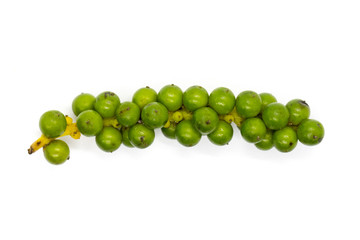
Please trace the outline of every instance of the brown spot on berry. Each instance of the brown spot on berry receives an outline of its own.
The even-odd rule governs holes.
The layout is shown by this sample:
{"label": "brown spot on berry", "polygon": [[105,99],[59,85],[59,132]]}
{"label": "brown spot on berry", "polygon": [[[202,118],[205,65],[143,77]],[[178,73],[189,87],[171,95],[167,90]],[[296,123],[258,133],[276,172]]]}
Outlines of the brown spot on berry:
{"label": "brown spot on berry", "polygon": [[305,106],[309,107],[309,106],[304,100],[300,100],[299,103]]}
{"label": "brown spot on berry", "polygon": [[210,119],[209,121],[208,119],[205,123],[208,125],[211,123]]}

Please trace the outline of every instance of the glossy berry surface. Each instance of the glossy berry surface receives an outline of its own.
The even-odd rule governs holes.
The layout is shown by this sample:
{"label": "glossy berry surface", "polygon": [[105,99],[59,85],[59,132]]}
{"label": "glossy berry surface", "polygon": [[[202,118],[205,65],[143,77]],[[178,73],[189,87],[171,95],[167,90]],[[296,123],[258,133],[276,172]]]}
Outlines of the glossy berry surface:
{"label": "glossy berry surface", "polygon": [[242,124],[240,128],[242,137],[248,142],[253,143],[259,142],[261,140],[265,137],[266,133],[266,127],[264,123],[261,119],[256,117],[257,118],[249,118],[245,120]]}
{"label": "glossy berry surface", "polygon": [[301,122],[297,130],[297,135],[301,143],[311,146],[319,144],[322,140],[324,138],[325,132],[323,125],[318,121],[313,119],[306,119]]}
{"label": "glossy berry surface", "polygon": [[233,136],[233,129],[231,125],[223,120],[220,120],[217,126],[214,131],[213,131],[209,134],[207,136],[210,141],[211,142],[216,145],[222,146],[228,144],[231,140]]}
{"label": "glossy berry surface", "polygon": [[43,151],[44,155],[48,162],[54,164],[54,165],[58,165],[63,163],[67,160],[69,159],[70,150],[68,146],[64,141],[60,140],[52,140],[48,145],[44,146]]}
{"label": "glossy berry surface", "polygon": [[117,109],[120,103],[120,99],[115,93],[110,91],[107,91],[100,94],[96,97],[96,100],[94,105],[94,109],[104,118],[109,118],[115,116],[116,109]]}
{"label": "glossy berry surface", "polygon": [[157,100],[157,92],[153,89],[147,86],[148,87],[141,88],[139,89],[133,94],[132,101],[133,102],[139,106],[140,110],[142,110],[144,106],[152,102],[156,102]]}
{"label": "glossy berry surface", "polygon": [[208,93],[203,87],[199,86],[193,86],[186,89],[186,90],[183,95],[183,103],[186,109],[187,109],[192,112],[199,108],[204,107],[208,105],[208,97],[209,99]]}
{"label": "glossy berry surface", "polygon": [[94,136],[95,136],[100,133],[103,128],[103,120],[99,113],[93,110],[87,110],[79,114],[77,121],[77,126],[80,132],[84,135],[89,137]]}
{"label": "glossy berry surface", "polygon": [[97,146],[101,149],[106,152],[112,152],[118,149],[120,146],[122,142],[122,137],[121,132],[113,127],[109,126],[110,127],[104,127],[100,133],[95,138]]}
{"label": "glossy berry surface", "polygon": [[193,115],[193,122],[194,126],[201,134],[206,135],[210,133],[215,130],[219,121],[219,119],[218,115],[212,108],[208,107],[203,107],[196,110]]}
{"label": "glossy berry surface", "polygon": [[136,124],[140,118],[140,109],[138,105],[132,102],[128,102],[128,101],[120,104],[117,109],[115,114],[116,118],[118,121],[122,126],[129,127]]}
{"label": "glossy berry surface", "polygon": [[230,113],[233,109],[235,105],[235,97],[233,93],[230,89],[224,87],[220,87],[215,89],[211,92],[211,93],[209,97],[209,106],[217,112],[217,113],[222,115]]}
{"label": "glossy berry surface", "polygon": [[154,102],[147,104],[142,110],[141,114],[141,118],[144,124],[148,127],[154,129],[163,127],[164,125],[168,120],[168,111],[166,107],[162,104],[158,102]]}
{"label": "glossy berry surface", "polygon": [[259,96],[256,92],[252,91],[247,90],[249,91],[244,91],[239,94],[236,99],[236,109],[239,115],[244,118],[248,118],[255,117],[261,112],[262,104],[260,96]]}
{"label": "glossy berry surface", "polygon": [[66,129],[67,124],[65,116],[59,111],[55,110],[51,110],[46,112],[40,117],[39,124],[39,126],[41,131],[46,137],[50,138],[54,138],[58,137],[62,134],[63,134]]}
{"label": "glossy berry surface", "polygon": [[193,125],[191,120],[183,120],[177,125],[175,133],[176,138],[179,143],[184,146],[189,147],[196,146],[194,145],[198,144],[201,139],[202,135],[201,134]]}
{"label": "glossy berry surface", "polygon": [[75,115],[77,116],[82,112],[86,110],[93,110],[96,99],[92,94],[86,93],[82,93],[79,95],[73,100],[72,105],[72,109]]}
{"label": "glossy berry surface", "polygon": [[181,108],[183,100],[183,93],[181,89],[177,86],[173,84],[169,85],[167,85],[160,89],[159,93],[158,91],[157,101],[162,104],[170,111],[175,111]]}
{"label": "glossy berry surface", "polygon": [[289,112],[289,125],[299,125],[301,121],[302,121],[309,118],[310,114],[310,108],[308,104],[303,100],[299,99],[293,99],[286,104],[286,106]]}
{"label": "glossy berry surface", "polygon": [[285,128],[275,131],[273,135],[273,140],[275,148],[281,152],[289,152],[291,151],[296,147],[298,138],[297,139],[297,135],[294,129],[290,127],[285,127]]}
{"label": "glossy berry surface", "polygon": [[262,118],[267,128],[274,130],[278,130],[284,127],[288,124],[289,117],[289,113],[287,108],[282,104],[280,103],[275,102],[266,106],[262,114]]}
{"label": "glossy berry surface", "polygon": [[154,130],[147,127],[143,124],[139,124],[139,123],[135,125],[131,127],[130,127],[128,135],[128,137],[131,143],[134,147],[141,148],[143,149],[149,147],[153,142],[155,137],[155,133]]}

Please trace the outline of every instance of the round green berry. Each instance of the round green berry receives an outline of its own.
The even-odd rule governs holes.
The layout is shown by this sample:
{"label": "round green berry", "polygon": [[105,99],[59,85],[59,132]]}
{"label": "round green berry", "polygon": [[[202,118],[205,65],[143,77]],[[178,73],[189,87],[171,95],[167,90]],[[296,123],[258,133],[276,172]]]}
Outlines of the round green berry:
{"label": "round green berry", "polygon": [[202,135],[201,134],[193,125],[191,120],[183,120],[177,125],[175,133],[176,138],[179,143],[184,146],[189,147],[196,146],[194,145],[198,144],[201,139]]}
{"label": "round green berry", "polygon": [[86,93],[82,93],[79,95],[73,100],[72,105],[72,109],[75,115],[77,116],[82,112],[86,110],[93,110],[96,99],[92,94]]}
{"label": "round green berry", "polygon": [[263,150],[270,150],[273,146],[273,131],[269,129],[268,129],[265,135],[259,142],[255,143],[255,145],[258,149]]}
{"label": "round green berry", "polygon": [[182,90],[177,86],[173,84],[164,86],[158,93],[157,100],[157,101],[163,104],[168,110],[169,111],[175,111],[181,108],[182,104],[183,94]]}
{"label": "round green berry", "polygon": [[194,127],[198,130],[201,134],[206,135],[210,133],[215,130],[219,121],[219,119],[218,115],[212,108],[208,107],[202,107],[194,111],[192,120],[193,120]]}
{"label": "round green berry", "polygon": [[297,135],[294,129],[290,127],[287,127],[283,128],[274,132],[273,136],[273,140],[275,148],[281,152],[289,152],[293,150],[296,147],[297,143]]}
{"label": "round green berry", "polygon": [[106,152],[112,152],[118,149],[120,146],[122,142],[122,137],[121,132],[113,127],[109,126],[110,127],[104,127],[100,133],[95,138],[97,146],[101,149]]}
{"label": "round green berry", "polygon": [[143,124],[138,123],[130,127],[128,135],[130,141],[133,146],[143,149],[149,147],[153,142],[155,137],[155,133],[154,130],[147,127]]}
{"label": "round green berry", "polygon": [[57,165],[64,163],[65,161],[69,159],[70,150],[68,146],[64,141],[60,140],[57,139],[52,141],[48,144],[43,147],[43,151],[44,155],[48,162]]}
{"label": "round green berry", "polygon": [[235,97],[233,93],[230,89],[224,87],[220,87],[215,89],[211,92],[211,93],[209,97],[209,106],[215,110],[218,114],[224,115],[230,113],[233,109],[235,105]]}
{"label": "round green berry", "polygon": [[289,111],[288,110],[284,105],[280,103],[274,102],[266,106],[262,114],[262,118],[266,126],[270,129],[274,130],[278,130],[284,127],[288,124],[289,115]]}
{"label": "round green berry", "polygon": [[256,143],[263,139],[265,137],[266,133],[266,127],[263,121],[259,118],[255,117],[256,118],[249,118],[244,121],[240,127],[241,134],[244,139],[248,142],[252,143]]}
{"label": "round green berry", "polygon": [[51,110],[46,112],[40,117],[39,124],[39,126],[41,131],[46,137],[50,138],[54,138],[58,137],[64,133],[66,129],[67,125],[66,119],[64,115],[59,111],[55,110]]}
{"label": "round green berry", "polygon": [[137,104],[136,104],[132,102],[124,102],[120,104],[116,111],[116,113],[115,115],[118,121],[122,126],[129,127],[137,123],[140,118],[140,109]]}
{"label": "round green berry", "polygon": [[155,90],[147,86],[148,87],[141,88],[139,89],[133,94],[132,101],[133,102],[139,106],[140,110],[142,110],[144,106],[152,102],[156,102],[157,100],[157,94]]}
{"label": "round green berry", "polygon": [[241,117],[246,118],[250,118],[255,117],[260,113],[262,106],[261,98],[260,97],[256,92],[250,91],[243,91],[237,96],[236,101],[236,108],[237,112]]}
{"label": "round green berry", "polygon": [[158,102],[154,102],[147,104],[142,110],[141,114],[141,118],[144,124],[150,128],[154,129],[163,127],[164,125],[168,120],[168,111],[166,107],[162,104]]}
{"label": "round green berry", "polygon": [[91,136],[95,136],[100,133],[103,128],[103,120],[100,114],[97,112],[93,110],[86,110],[79,114],[78,118],[77,119],[77,126],[81,134],[82,134],[89,137]]}
{"label": "round green berry", "polygon": [[298,137],[300,142],[306,145],[312,146],[320,143],[324,137],[325,132],[324,129],[323,125],[318,121],[313,119],[306,119],[302,121],[298,127],[297,132]]}
{"label": "round green berry", "polygon": [[309,106],[304,100],[298,99],[293,99],[286,104],[286,106],[289,112],[289,125],[296,125],[301,124],[299,123],[305,119],[308,119],[310,115],[310,110]]}
{"label": "round green berry", "polygon": [[104,118],[109,118],[115,116],[115,113],[120,103],[120,99],[115,93],[108,91],[107,91],[100,94],[96,97],[96,100],[94,105],[94,109]]}
{"label": "round green berry", "polygon": [[231,140],[233,136],[233,129],[231,125],[223,120],[220,120],[215,130],[209,134],[207,136],[210,141],[211,142],[216,145],[222,146],[228,144]]}
{"label": "round green berry", "polygon": [[204,107],[208,105],[208,97],[209,99],[208,93],[203,87],[199,86],[191,86],[184,92],[183,97],[183,103],[186,109],[190,111],[194,111],[199,108]]}

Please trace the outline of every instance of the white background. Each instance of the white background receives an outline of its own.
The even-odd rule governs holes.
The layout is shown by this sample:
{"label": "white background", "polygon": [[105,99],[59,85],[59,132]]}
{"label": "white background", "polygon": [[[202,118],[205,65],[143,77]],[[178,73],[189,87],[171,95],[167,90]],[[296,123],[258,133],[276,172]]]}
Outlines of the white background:
{"label": "white background", "polygon": [[[360,239],[360,215],[359,110],[358,89],[355,84],[360,78],[360,13],[359,1],[306,0],[302,1],[140,1],[30,1],[2,0],[0,6],[1,151],[0,170],[0,239],[157,239]],[[158,91],[163,86],[172,82],[184,90],[193,85],[201,85],[209,91],[221,86],[229,87],[236,95],[243,90],[273,93],[282,104],[294,98],[304,98],[312,108],[311,116],[324,124],[327,134],[319,146],[309,147],[299,144],[293,152],[284,154],[274,150],[263,152],[243,140],[236,128],[233,139],[228,146],[220,147],[213,145],[204,137],[198,145],[192,148],[183,147],[175,141],[167,139],[157,130],[154,144],[146,150],[130,149],[123,146],[112,154],[101,152],[92,138],[83,137],[79,140],[64,138],[71,147],[71,159],[60,167],[48,164],[41,151],[29,156],[26,148],[41,135],[37,122],[42,113],[54,108],[72,116],[71,103],[74,97],[82,92],[96,94],[108,90],[116,92],[123,101],[131,100],[132,94],[140,87],[149,86]]]}

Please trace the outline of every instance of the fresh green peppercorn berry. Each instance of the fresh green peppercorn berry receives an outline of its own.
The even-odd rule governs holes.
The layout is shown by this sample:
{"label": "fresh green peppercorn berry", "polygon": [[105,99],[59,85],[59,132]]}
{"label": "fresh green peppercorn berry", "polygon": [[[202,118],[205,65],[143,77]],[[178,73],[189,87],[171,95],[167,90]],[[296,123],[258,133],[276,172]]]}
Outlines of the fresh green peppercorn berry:
{"label": "fresh green peppercorn berry", "polygon": [[122,142],[122,137],[121,132],[113,127],[109,126],[110,127],[104,127],[100,133],[95,138],[97,146],[101,149],[106,152],[112,152],[118,149],[120,146]]}
{"label": "fresh green peppercorn berry", "polygon": [[50,138],[54,138],[58,137],[62,134],[63,134],[66,129],[67,125],[66,119],[64,115],[60,112],[56,110],[52,110],[45,112],[40,118],[39,122],[39,126],[41,131],[46,137]]}
{"label": "fresh green peppercorn berry", "polygon": [[132,148],[134,147],[130,141],[129,138],[129,129],[131,128],[127,127],[122,127],[121,130],[122,137],[122,141],[123,145],[125,145],[127,147]]}
{"label": "fresh green peppercorn berry", "polygon": [[230,113],[233,109],[235,105],[235,97],[233,93],[230,89],[224,87],[220,87],[215,89],[211,92],[211,93],[209,97],[209,106],[215,110],[218,114],[223,115]]}
{"label": "fresh green peppercorn berry", "polygon": [[166,127],[162,127],[161,130],[164,136],[170,139],[176,139],[175,133],[177,124],[176,122],[171,122],[169,127],[165,128]]}
{"label": "fresh green peppercorn berry", "polygon": [[103,128],[103,120],[100,114],[97,112],[93,110],[86,110],[79,114],[78,118],[77,119],[77,126],[81,134],[82,134],[89,137],[91,136],[95,136],[100,133]]}
{"label": "fresh green peppercorn berry", "polygon": [[262,118],[266,126],[270,129],[274,130],[278,130],[284,127],[288,124],[289,114],[288,110],[287,109],[284,105],[280,103],[274,102],[266,106],[262,114]]}
{"label": "fresh green peppercorn berry", "polygon": [[210,133],[215,130],[218,124],[219,120],[218,114],[211,108],[209,107],[202,107],[194,111],[192,120],[193,120],[194,127],[198,130],[201,134],[206,135]]}
{"label": "fresh green peppercorn berry", "polygon": [[220,120],[215,130],[209,134],[207,136],[210,141],[211,142],[216,145],[222,146],[228,144],[231,140],[233,136],[233,129],[231,125],[223,120]]}
{"label": "fresh green peppercorn berry", "polygon": [[194,111],[199,108],[204,107],[208,105],[208,97],[209,99],[208,93],[203,87],[199,86],[191,86],[184,92],[183,97],[183,104],[187,110],[188,109],[190,111]]}
{"label": "fresh green peppercorn berry", "polygon": [[153,89],[147,86],[148,87],[138,89],[134,94],[132,98],[132,102],[133,102],[139,106],[140,110],[142,110],[144,106],[148,104],[149,103],[158,101],[157,100],[157,92]]}
{"label": "fresh green peppercorn berry", "polygon": [[167,85],[162,88],[159,92],[157,97],[157,101],[161,103],[170,111],[175,111],[181,108],[182,104],[183,94],[182,90],[177,86],[173,84],[169,85]]}
{"label": "fresh green peppercorn berry", "polygon": [[94,109],[104,118],[109,118],[115,116],[115,113],[120,103],[120,99],[115,93],[108,91],[104,92],[103,92],[96,97],[96,100],[94,105]]}
{"label": "fresh green peppercorn berry", "polygon": [[140,109],[137,104],[136,104],[132,102],[122,102],[118,107],[115,115],[118,121],[122,126],[129,127],[136,124],[140,118]]}
{"label": "fresh green peppercorn berry", "polygon": [[267,129],[263,121],[259,118],[255,117],[256,118],[249,118],[244,121],[240,127],[241,134],[244,139],[248,142],[252,143],[256,143],[263,139],[265,137]]}
{"label": "fresh green peppercorn berry", "polygon": [[176,138],[179,143],[184,146],[189,147],[196,146],[194,145],[198,144],[201,139],[202,135],[201,134],[193,125],[191,120],[184,120],[177,124],[177,125],[175,133]]}
{"label": "fresh green peppercorn berry", "polygon": [[293,150],[296,147],[297,143],[297,135],[293,128],[289,127],[284,127],[286,128],[283,128],[274,132],[273,137],[274,144],[275,148],[281,152],[289,152]]}
{"label": "fresh green peppercorn berry", "polygon": [[154,102],[147,104],[142,110],[141,114],[141,118],[144,124],[148,127],[154,129],[163,127],[164,125],[168,120],[168,111],[166,107],[162,104],[158,102]]}
{"label": "fresh green peppercorn berry", "polygon": [[92,94],[86,93],[82,93],[79,95],[73,100],[72,105],[72,109],[75,115],[77,116],[82,112],[86,110],[93,110],[96,99]]}
{"label": "fresh green peppercorn berry", "polygon": [[244,118],[250,118],[255,117],[260,113],[262,105],[261,99],[259,95],[255,92],[251,91],[247,90],[249,91],[244,91],[239,94],[236,99],[236,109],[239,115]]}
{"label": "fresh green peppercorn berry", "polygon": [[267,131],[264,137],[257,143],[255,143],[255,145],[258,149],[263,150],[270,150],[273,146],[273,131],[269,129],[267,129]]}
{"label": "fresh green peppercorn berry", "polygon": [[69,157],[70,151],[68,146],[64,141],[60,140],[57,139],[52,141],[48,144],[43,147],[43,151],[44,155],[48,162],[53,164],[58,165],[64,163],[67,159],[68,161]]}
{"label": "fresh green peppercorn berry", "polygon": [[276,102],[277,102],[277,100],[272,94],[268,93],[260,93],[259,95],[261,99],[262,104],[261,111],[262,113],[264,109],[264,108],[271,103]]}
{"label": "fresh green peppercorn berry", "polygon": [[308,104],[303,100],[299,99],[293,99],[286,104],[286,106],[289,112],[289,125],[296,125],[301,124],[299,123],[305,119],[308,119],[310,115],[310,108]]}
{"label": "fresh green peppercorn berry", "polygon": [[143,149],[149,147],[153,142],[155,137],[155,133],[154,130],[147,127],[143,124],[137,123],[139,124],[134,125],[131,127],[130,127],[128,136],[131,143],[135,147]]}
{"label": "fresh green peppercorn berry", "polygon": [[324,137],[325,132],[324,129],[323,125],[318,121],[313,119],[304,119],[299,125],[297,130],[297,134],[300,142],[306,145],[312,146],[320,143]]}

